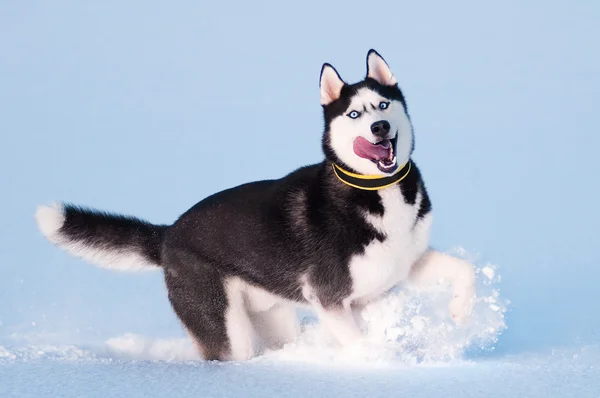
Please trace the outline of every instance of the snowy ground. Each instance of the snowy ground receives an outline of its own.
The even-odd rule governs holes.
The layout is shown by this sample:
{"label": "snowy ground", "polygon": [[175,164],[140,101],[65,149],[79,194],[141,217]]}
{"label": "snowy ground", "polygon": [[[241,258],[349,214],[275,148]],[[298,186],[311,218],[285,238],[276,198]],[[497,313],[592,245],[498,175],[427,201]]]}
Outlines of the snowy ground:
{"label": "snowy ground", "polygon": [[268,352],[246,363],[221,363],[200,361],[188,338],[158,339],[128,333],[95,345],[76,345],[35,344],[0,346],[0,396],[37,397],[43,396],[88,397],[122,396],[133,397],[158,396],[204,397],[263,396],[324,396],[371,396],[438,397],[442,395],[461,397],[511,397],[516,390],[521,397],[600,397],[600,348],[593,346],[498,356],[494,351],[498,337],[506,327],[505,315],[509,302],[501,297],[496,286],[501,279],[493,265],[478,268],[478,299],[472,317],[466,325],[455,326],[447,315],[448,291],[442,286],[423,293],[400,287],[362,312],[367,342],[360,346],[339,348],[309,313],[303,315],[303,331],[298,341],[279,351]]}
{"label": "snowy ground", "polygon": [[195,362],[139,361],[91,358],[79,351],[80,358],[60,359],[42,358],[17,361],[11,364],[0,360],[1,381],[0,397],[103,397],[112,396],[135,397],[161,396],[198,397],[246,397],[250,396],[287,397],[313,396],[318,397],[352,396],[387,397],[391,396],[414,397],[438,397],[442,396],[463,397],[598,397],[600,389],[600,351],[596,346],[582,349],[542,355],[507,357],[497,360],[406,367],[400,364],[377,368],[350,368],[317,366],[300,363],[288,364],[260,358],[244,365]]}

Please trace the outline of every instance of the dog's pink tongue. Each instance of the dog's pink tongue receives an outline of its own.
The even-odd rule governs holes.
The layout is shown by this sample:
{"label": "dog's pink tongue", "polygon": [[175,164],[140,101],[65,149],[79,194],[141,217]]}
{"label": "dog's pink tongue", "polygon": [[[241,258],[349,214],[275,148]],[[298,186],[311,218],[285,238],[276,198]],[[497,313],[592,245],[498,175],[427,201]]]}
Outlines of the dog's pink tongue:
{"label": "dog's pink tongue", "polygon": [[364,138],[360,136],[354,140],[353,150],[357,156],[364,158],[378,161],[384,159],[388,159],[390,152],[390,141],[386,140],[379,144],[375,145],[371,143]]}

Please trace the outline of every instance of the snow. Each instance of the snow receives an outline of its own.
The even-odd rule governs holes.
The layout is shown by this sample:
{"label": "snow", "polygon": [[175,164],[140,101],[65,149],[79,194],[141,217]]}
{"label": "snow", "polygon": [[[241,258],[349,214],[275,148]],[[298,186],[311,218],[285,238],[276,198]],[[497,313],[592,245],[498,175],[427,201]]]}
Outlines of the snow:
{"label": "snow", "polygon": [[483,268],[482,267],[481,271],[489,280],[493,280],[495,275],[495,271],[494,268],[487,266]]}
{"label": "snow", "polygon": [[[600,57],[596,51],[600,28],[600,6],[597,2],[533,1],[478,2],[474,1],[380,2],[370,16],[366,1],[302,2],[183,2],[77,2],[61,0],[51,3],[1,2],[0,7],[0,267],[0,397],[276,396],[527,397],[600,397],[600,274],[598,263],[600,111]],[[169,305],[161,272],[125,275],[94,267],[51,246],[37,229],[33,215],[38,205],[61,200],[128,214],[167,224],[197,201],[217,191],[249,181],[275,177],[321,158],[318,77],[322,62],[329,62],[350,82],[364,77],[367,50],[374,47],[386,59],[405,93],[415,129],[416,157],[434,206],[432,245],[476,265],[478,300],[471,320],[458,327],[447,316],[449,294],[442,286],[423,293],[402,285],[361,313],[364,343],[339,349],[310,313],[300,312],[304,332],[297,342],[244,363],[214,363],[200,360]]]}
{"label": "snow", "polygon": [[[42,389],[48,395],[76,396],[90,393],[102,396],[116,392],[130,396],[162,395],[177,391],[178,396],[229,396],[242,395],[251,391],[266,395],[279,395],[283,392],[292,396],[307,394],[323,396],[333,393],[384,396],[391,391],[411,391],[420,385],[414,381],[427,376],[423,372],[430,370],[447,382],[454,383],[448,369],[459,369],[463,372],[473,372],[474,362],[465,359],[465,350],[485,352],[492,349],[502,331],[506,328],[505,318],[506,304],[499,296],[498,288],[486,278],[479,279],[477,300],[471,318],[464,325],[456,325],[449,317],[448,304],[451,297],[447,284],[433,287],[424,292],[405,286],[396,287],[381,299],[368,305],[359,316],[366,339],[355,346],[340,347],[311,313],[302,315],[302,333],[298,340],[277,351],[266,352],[247,363],[209,363],[202,361],[188,338],[153,338],[131,333],[107,339],[103,344],[87,346],[46,344],[27,344],[22,346],[0,347],[0,383],[9,395],[34,396]],[[83,377],[85,381],[64,382],[73,374]],[[51,381],[49,385],[35,386],[39,378]],[[429,392],[423,391],[418,394],[437,394],[440,385]],[[236,385],[229,389],[230,381]],[[485,269],[494,269],[490,264]],[[199,374],[193,378],[191,372]],[[406,377],[407,370],[412,376]]]}
{"label": "snow", "polygon": [[299,397],[363,396],[378,397],[398,396],[409,397],[437,397],[444,395],[467,397],[497,397],[516,396],[539,397],[597,397],[600,386],[600,351],[597,346],[544,354],[508,356],[500,360],[465,361],[433,365],[413,365],[397,364],[384,367],[336,367],[294,362],[287,363],[266,358],[258,358],[246,364],[232,363],[209,363],[200,361],[126,360],[106,358],[73,350],[63,358],[54,357],[52,352],[45,357],[17,360],[10,363],[0,362],[1,375],[0,396],[37,397],[41,396],[88,397],[122,396],[133,397],[162,396],[197,397],[268,396]]}
{"label": "snow", "polygon": [[37,397],[41,396],[88,397],[122,396],[137,397],[174,395],[183,397],[279,396],[289,397],[374,396],[438,397],[443,394],[466,397],[504,397],[517,390],[520,396],[536,397],[561,396],[597,397],[600,392],[600,349],[597,345],[497,357],[492,351],[506,324],[507,301],[501,298],[497,285],[500,278],[494,266],[488,264],[478,271],[478,298],[471,318],[465,325],[457,326],[449,318],[447,306],[450,295],[445,286],[424,293],[400,286],[378,301],[366,307],[361,314],[366,341],[356,346],[340,348],[311,314],[304,314],[302,333],[298,340],[278,351],[267,352],[245,363],[201,361],[188,338],[154,338],[132,333],[110,338],[102,344],[88,346],[40,344],[0,348],[0,396]]}

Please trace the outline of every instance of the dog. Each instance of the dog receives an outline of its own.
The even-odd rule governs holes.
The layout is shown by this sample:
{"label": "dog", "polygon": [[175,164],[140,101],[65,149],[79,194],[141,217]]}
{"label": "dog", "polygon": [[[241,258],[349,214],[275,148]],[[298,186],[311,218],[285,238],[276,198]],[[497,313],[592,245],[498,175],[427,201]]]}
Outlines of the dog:
{"label": "dog", "polygon": [[75,255],[104,267],[120,270],[162,267],[171,306],[205,360],[246,360],[260,353],[261,349],[276,349],[296,339],[300,331],[296,310],[297,306],[309,306],[318,316],[320,321],[342,346],[360,342],[363,336],[353,313],[400,283],[431,284],[444,279],[452,284],[453,297],[449,305],[450,316],[459,324],[467,319],[473,307],[475,274],[471,264],[428,248],[433,209],[420,172],[411,156],[414,149],[414,136],[405,98],[385,60],[373,49],[367,55],[367,73],[363,80],[354,84],[344,82],[334,67],[327,63],[322,66],[320,77],[320,100],[324,117],[322,144],[325,159],[320,163],[302,167],[279,179],[251,182],[213,194],[190,208],[171,225],[155,225],[137,218],[94,210],[66,203],[37,207],[36,218],[41,232],[52,243]]}

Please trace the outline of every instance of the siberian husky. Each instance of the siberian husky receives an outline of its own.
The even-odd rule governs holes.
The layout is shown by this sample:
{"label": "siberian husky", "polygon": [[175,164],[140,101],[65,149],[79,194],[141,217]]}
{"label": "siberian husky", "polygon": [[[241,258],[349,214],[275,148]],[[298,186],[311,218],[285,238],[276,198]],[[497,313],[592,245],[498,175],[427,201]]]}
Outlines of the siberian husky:
{"label": "siberian husky", "polygon": [[367,54],[367,76],[356,84],[346,84],[331,64],[323,64],[320,76],[320,98],[325,122],[322,140],[324,160],[320,163],[300,168],[280,179],[252,182],[214,194],[196,204],[171,225],[156,225],[133,217],[114,214],[63,203],[39,207],[36,216],[39,228],[49,241],[74,255],[107,268],[129,270],[152,266],[162,268],[171,305],[202,356],[208,360],[246,360],[266,348],[275,349],[296,338],[300,330],[295,308],[299,305],[309,305],[341,345],[360,343],[362,335],[352,313],[401,282],[428,284],[446,280],[452,284],[453,297],[449,306],[449,315],[457,322],[463,322],[471,311],[475,294],[473,268],[469,263],[429,249],[428,241],[432,221],[431,204],[420,171],[411,157],[414,147],[413,131],[404,96],[386,62],[374,49]]}

